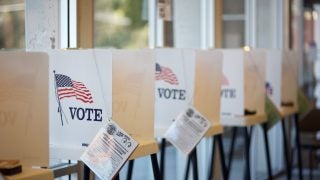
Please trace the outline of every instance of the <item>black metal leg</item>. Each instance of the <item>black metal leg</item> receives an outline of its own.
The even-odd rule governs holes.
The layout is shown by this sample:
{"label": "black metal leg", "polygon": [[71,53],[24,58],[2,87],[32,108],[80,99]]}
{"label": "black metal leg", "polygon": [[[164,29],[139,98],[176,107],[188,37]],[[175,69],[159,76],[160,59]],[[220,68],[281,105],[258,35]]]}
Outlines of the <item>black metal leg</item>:
{"label": "black metal leg", "polygon": [[[248,144],[249,148],[251,146],[251,142],[253,130],[253,126],[248,127],[250,128],[245,128],[247,132],[248,136],[248,142],[249,146]],[[245,179],[249,178],[248,175],[247,169],[245,169],[245,173],[244,178]],[[249,173],[250,171],[250,165],[249,167]],[[247,168],[247,165],[244,167]],[[250,159],[249,157],[249,161],[250,163]],[[250,158],[250,155],[249,156]]]}
{"label": "black metal leg", "polygon": [[[71,174],[68,175],[68,180],[71,180]],[[68,160],[68,164],[70,165],[71,164],[71,160]]]}
{"label": "black metal leg", "polygon": [[160,159],[160,172],[162,179],[164,179],[165,169],[164,167],[165,163],[165,153],[166,147],[165,149],[166,145],[166,139],[164,138],[162,138],[161,143]]}
{"label": "black metal leg", "polygon": [[188,156],[186,167],[185,175],[184,179],[187,180],[188,180],[189,171],[191,162],[191,158],[192,154],[191,152]]}
{"label": "black metal leg", "polygon": [[151,154],[151,159],[153,171],[154,177],[155,180],[162,180],[162,178],[160,174],[160,171],[157,159],[157,154]]}
{"label": "black metal leg", "polygon": [[134,160],[129,160],[128,169],[127,176],[127,180],[131,180],[132,179],[132,175],[134,163]]}
{"label": "black metal leg", "polygon": [[221,166],[223,177],[224,180],[228,180],[228,176],[225,162],[224,147],[223,149],[222,135],[218,135],[216,136],[218,144],[218,145],[220,156]]}
{"label": "black metal leg", "polygon": [[251,142],[253,130],[253,126],[250,126],[248,136],[249,134],[249,147],[251,144]]}
{"label": "black metal leg", "polygon": [[246,167],[245,175],[245,179],[251,180],[250,167],[250,137],[246,127],[243,128],[243,129],[245,145],[245,159],[246,163],[245,167]]}
{"label": "black metal leg", "polygon": [[232,131],[233,131],[232,134],[231,144],[230,147],[229,154],[228,158],[229,156],[227,167],[227,175],[228,179],[230,177],[231,167],[233,159],[234,144],[235,144],[236,137],[237,131],[237,127],[234,127]]}
{"label": "black metal leg", "polygon": [[297,113],[294,115],[294,119],[296,134],[296,143],[297,151],[298,161],[299,175],[299,179],[301,180],[303,179],[302,170],[302,160],[301,151],[300,136],[300,132],[299,121],[298,123],[299,117]]}
{"label": "black metal leg", "polygon": [[270,157],[269,144],[267,130],[267,123],[263,123],[262,126],[264,139],[265,145],[266,160],[267,164],[268,178],[270,180],[272,179],[272,173],[271,162]]}
{"label": "black metal leg", "polygon": [[313,150],[311,149],[309,153],[309,180],[312,180],[313,178],[313,160],[312,153],[313,155]]}
{"label": "black metal leg", "polygon": [[83,169],[84,167],[83,174],[83,179],[85,180],[89,180],[90,178],[90,170],[88,166],[84,164],[84,165]]}
{"label": "black metal leg", "polygon": [[113,180],[119,180],[120,178],[119,177],[119,173],[118,173],[114,176]]}
{"label": "black metal leg", "polygon": [[216,145],[215,147],[216,141],[216,137],[212,137],[212,146],[211,159],[208,172],[209,172],[208,175],[208,180],[212,180],[213,179],[214,165],[215,157],[215,153]]}
{"label": "black metal leg", "polygon": [[193,180],[198,180],[198,172],[197,157],[197,152],[195,147],[194,150],[193,150],[191,158],[193,167]]}
{"label": "black metal leg", "polygon": [[291,169],[289,155],[287,140],[286,131],[285,125],[285,121],[283,118],[281,122],[282,126],[283,139],[284,147],[284,154],[286,163],[287,179],[290,180],[291,178]]}

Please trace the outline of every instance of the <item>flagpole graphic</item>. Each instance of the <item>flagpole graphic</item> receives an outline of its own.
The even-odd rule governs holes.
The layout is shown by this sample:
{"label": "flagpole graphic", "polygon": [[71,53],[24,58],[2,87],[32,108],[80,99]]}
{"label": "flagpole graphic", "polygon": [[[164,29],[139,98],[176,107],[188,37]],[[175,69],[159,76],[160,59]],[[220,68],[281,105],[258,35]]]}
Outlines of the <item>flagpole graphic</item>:
{"label": "flagpole graphic", "polygon": [[62,125],[63,127],[63,124],[62,111],[60,99],[58,95],[57,84],[56,75],[55,70],[53,70],[55,83],[55,91],[56,97],[58,104],[58,111],[60,114],[61,121]]}

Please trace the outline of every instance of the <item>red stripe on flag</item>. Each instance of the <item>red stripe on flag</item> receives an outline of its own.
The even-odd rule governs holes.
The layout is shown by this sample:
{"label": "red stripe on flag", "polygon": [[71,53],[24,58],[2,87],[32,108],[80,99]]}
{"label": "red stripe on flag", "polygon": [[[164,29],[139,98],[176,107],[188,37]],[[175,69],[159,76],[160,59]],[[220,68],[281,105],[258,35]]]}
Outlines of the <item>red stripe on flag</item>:
{"label": "red stripe on flag", "polygon": [[177,85],[179,84],[178,80],[176,76],[172,71],[171,69],[161,66],[161,70],[160,72],[156,71],[156,80],[162,80],[170,84]]}

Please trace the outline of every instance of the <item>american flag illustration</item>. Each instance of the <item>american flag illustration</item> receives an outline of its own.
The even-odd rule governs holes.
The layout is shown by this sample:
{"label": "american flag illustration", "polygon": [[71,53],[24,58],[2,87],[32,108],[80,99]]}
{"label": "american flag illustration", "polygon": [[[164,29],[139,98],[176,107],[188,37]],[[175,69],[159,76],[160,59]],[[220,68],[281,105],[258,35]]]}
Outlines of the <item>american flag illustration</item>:
{"label": "american flag illustration", "polygon": [[179,83],[177,78],[173,71],[169,68],[162,66],[157,63],[156,64],[156,80],[162,80],[170,84],[174,85],[178,85]]}
{"label": "american flag illustration", "polygon": [[273,93],[273,89],[270,83],[268,82],[267,81],[265,85],[266,87],[266,91],[267,95],[272,95]]}
{"label": "american flag illustration", "polygon": [[78,100],[79,100],[85,103],[93,103],[93,99],[91,94],[90,92],[82,82],[78,82],[73,80],[69,77],[65,75],[61,74],[55,74],[56,82],[57,94],[59,99],[69,98],[74,97]]}

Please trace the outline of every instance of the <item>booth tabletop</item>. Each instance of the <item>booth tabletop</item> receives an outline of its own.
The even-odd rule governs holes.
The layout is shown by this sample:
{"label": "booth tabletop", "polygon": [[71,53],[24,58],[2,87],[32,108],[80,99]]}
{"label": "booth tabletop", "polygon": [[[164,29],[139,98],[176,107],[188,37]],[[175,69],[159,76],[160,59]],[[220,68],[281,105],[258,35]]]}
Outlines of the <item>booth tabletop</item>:
{"label": "booth tabletop", "polygon": [[223,127],[221,123],[214,123],[208,130],[204,136],[206,137],[210,137],[215,135],[222,134],[223,132]]}
{"label": "booth tabletop", "polygon": [[133,139],[135,139],[139,144],[137,148],[135,150],[131,155],[129,158],[129,160],[132,160],[141,157],[150,155],[158,152],[159,151],[158,142],[153,138],[147,138],[137,137],[133,135],[132,134]]}
{"label": "booth tabletop", "polygon": [[254,125],[263,123],[267,121],[267,117],[266,114],[260,114],[256,115],[252,115],[242,116],[237,116],[231,117],[221,116],[221,122],[223,126],[252,126]]}
{"label": "booth tabletop", "polygon": [[298,112],[298,109],[295,107],[281,107],[279,111],[280,111],[280,114],[281,118],[284,118],[294,114]]}
{"label": "booth tabletop", "polygon": [[54,179],[54,175],[52,170],[48,169],[37,169],[29,167],[23,167],[22,171],[23,172],[18,174],[10,176],[5,176],[5,179],[10,180],[45,180],[43,179],[47,180]]}

